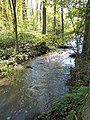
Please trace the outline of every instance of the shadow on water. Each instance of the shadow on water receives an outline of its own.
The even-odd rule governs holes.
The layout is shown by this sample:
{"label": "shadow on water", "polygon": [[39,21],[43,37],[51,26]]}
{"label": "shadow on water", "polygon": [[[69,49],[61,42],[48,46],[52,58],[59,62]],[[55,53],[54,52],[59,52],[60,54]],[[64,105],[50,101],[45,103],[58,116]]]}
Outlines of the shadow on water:
{"label": "shadow on water", "polygon": [[[28,118],[29,116],[29,120],[30,120],[35,116],[42,114],[47,110],[47,106],[53,101],[60,98],[68,91],[68,87],[65,85],[66,81],[70,76],[69,68],[72,66],[74,66],[74,59],[69,57],[69,55],[74,51],[67,49],[69,50],[63,51],[65,50],[59,50],[59,49],[55,52],[46,54],[39,57],[35,58],[31,61],[27,61],[29,62],[25,65],[25,70],[17,76],[13,82],[14,83],[7,86],[4,86],[0,87],[0,120],[24,120]],[[32,69],[28,67],[27,69],[26,66],[32,66]]]}

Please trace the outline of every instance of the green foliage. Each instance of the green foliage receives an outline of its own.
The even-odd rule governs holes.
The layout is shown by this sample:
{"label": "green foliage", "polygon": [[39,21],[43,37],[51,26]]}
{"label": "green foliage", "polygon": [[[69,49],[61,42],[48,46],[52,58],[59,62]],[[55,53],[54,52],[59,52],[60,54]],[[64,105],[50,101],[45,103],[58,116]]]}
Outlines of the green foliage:
{"label": "green foliage", "polygon": [[68,117],[67,115],[67,120],[78,120],[76,115],[76,111],[72,110],[71,112],[70,110]]}
{"label": "green foliage", "polygon": [[0,47],[3,49],[10,47],[14,45],[14,36],[12,32],[0,32]]}
{"label": "green foliage", "polygon": [[29,58],[27,54],[23,53],[24,54],[20,54],[20,53],[16,55],[15,58],[16,63],[21,64],[21,63],[26,61],[27,59],[28,61],[28,57]]}
{"label": "green foliage", "polygon": [[8,77],[14,73],[13,69],[11,68],[12,67],[6,64],[0,64],[0,78],[7,77]]}
{"label": "green foliage", "polygon": [[[14,47],[12,46],[14,46],[14,42],[13,33],[11,32],[5,32],[7,33],[1,32],[0,35],[1,35],[0,40],[0,48],[1,46],[0,53],[0,60],[7,60],[10,62],[5,64],[8,65],[14,65],[15,62],[19,64],[20,64],[25,61],[29,59],[30,57],[34,57],[34,56],[43,54],[47,53],[50,49],[56,49],[54,48],[61,44],[65,44],[69,39],[70,41],[71,35],[69,38],[68,34],[70,33],[65,34],[64,36],[58,35],[53,35],[52,33],[50,34],[43,35],[37,31],[31,31],[29,32],[19,32],[18,36],[19,40],[19,50],[18,55],[16,52]],[[10,69],[10,67],[8,67],[8,66],[4,68],[4,65],[0,65],[3,69],[1,71],[1,75],[4,76],[5,76],[5,73],[7,77],[8,69]],[[12,59],[13,57],[12,63],[10,59]],[[6,70],[5,72],[4,69]],[[46,44],[43,44],[44,43]]]}
{"label": "green foliage", "polygon": [[20,32],[19,35],[19,41],[22,42],[31,43],[32,45],[36,45],[41,43],[42,42],[46,42],[47,45],[51,47],[52,46],[57,46],[58,44],[62,44],[63,42],[63,44],[67,42],[65,41],[71,40],[69,39],[73,38],[73,36],[68,34],[71,32],[67,32],[63,37],[63,39],[61,35],[53,35],[52,33],[44,35],[43,35],[37,31],[31,31],[29,32]]}
{"label": "green foliage", "polygon": [[84,103],[85,105],[85,101],[87,97],[87,93],[88,94],[90,90],[89,87],[82,86],[78,88],[69,92],[66,94],[65,95],[60,101],[54,102],[50,108],[49,109],[47,115],[44,116],[42,120],[60,120],[58,119],[63,120],[78,120],[78,112],[80,113],[83,111],[80,111],[83,105]]}

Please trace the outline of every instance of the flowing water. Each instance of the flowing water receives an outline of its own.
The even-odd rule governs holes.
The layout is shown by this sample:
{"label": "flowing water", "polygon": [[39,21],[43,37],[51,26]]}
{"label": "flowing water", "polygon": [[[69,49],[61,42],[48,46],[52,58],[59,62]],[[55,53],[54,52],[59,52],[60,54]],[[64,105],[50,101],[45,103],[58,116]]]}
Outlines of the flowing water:
{"label": "flowing water", "polygon": [[[68,90],[68,88],[65,83],[66,83],[66,81],[70,76],[70,72],[69,68],[72,66],[74,66],[74,59],[69,57],[69,55],[73,52],[71,49],[63,50],[59,50],[59,48],[56,52],[52,52],[33,59],[32,60],[27,62],[24,67],[25,67],[24,71],[18,75],[17,76],[15,80],[12,79],[13,82],[9,85],[0,87],[0,120],[32,120],[32,118],[40,114],[42,114],[47,110],[47,106],[53,101],[62,97]],[[30,65],[33,68],[29,68]]]}

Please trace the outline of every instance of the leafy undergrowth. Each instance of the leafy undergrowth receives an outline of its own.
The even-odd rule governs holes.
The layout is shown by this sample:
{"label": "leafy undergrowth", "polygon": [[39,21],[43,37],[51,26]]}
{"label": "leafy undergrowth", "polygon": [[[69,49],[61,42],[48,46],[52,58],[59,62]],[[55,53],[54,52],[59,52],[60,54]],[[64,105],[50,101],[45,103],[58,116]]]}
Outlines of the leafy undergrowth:
{"label": "leafy undergrowth", "polygon": [[14,45],[15,41],[14,43],[14,36],[13,32],[0,32],[0,49],[4,49],[9,48],[9,47]]}
{"label": "leafy undergrowth", "polygon": [[77,59],[77,69],[76,67],[70,68],[70,73],[71,77],[70,80],[67,80],[67,85],[75,87],[73,86],[81,86],[81,85],[85,86],[89,86],[90,84],[90,60],[89,60],[85,58],[81,58],[81,55],[80,58]]}
{"label": "leafy undergrowth", "polygon": [[81,115],[83,109],[83,105],[84,105],[89,92],[89,87],[82,86],[78,88],[69,92],[66,94],[65,95],[61,100],[54,103],[52,105],[48,110],[47,114],[46,114],[41,117],[40,116],[34,119],[35,120],[82,120]]}
{"label": "leafy undergrowth", "polygon": [[[52,34],[43,35],[37,31],[33,31],[31,32],[19,32],[18,35],[19,45],[19,49],[18,54],[15,50],[15,42],[14,33],[12,32],[0,32],[0,78],[3,77],[8,76],[8,72],[10,74],[13,69],[12,68],[17,64],[21,64],[26,61],[30,58],[32,58],[40,55],[45,54],[51,50],[53,49],[60,44],[64,44],[67,40],[66,37],[67,35],[62,38],[62,36],[60,35],[57,36]],[[64,39],[66,40],[63,40]]]}

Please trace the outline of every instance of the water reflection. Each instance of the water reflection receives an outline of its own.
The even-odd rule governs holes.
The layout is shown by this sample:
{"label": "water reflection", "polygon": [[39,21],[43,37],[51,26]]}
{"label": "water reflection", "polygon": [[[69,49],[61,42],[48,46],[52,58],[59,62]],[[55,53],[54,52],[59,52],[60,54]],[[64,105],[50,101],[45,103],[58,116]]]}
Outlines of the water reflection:
{"label": "water reflection", "polygon": [[47,105],[49,104],[56,99],[60,98],[61,97],[66,93],[68,89],[66,85],[65,86],[65,82],[70,76],[69,70],[70,66],[74,66],[74,59],[69,57],[70,52],[73,52],[70,50],[65,51],[61,50],[56,50],[58,51],[51,53],[46,54],[48,55],[43,55],[34,59],[26,64],[26,66],[32,66],[32,69],[28,68],[26,68],[24,72],[19,74],[14,82],[15,83],[8,86],[4,86],[0,87],[0,120],[24,120],[27,118],[31,119],[30,120],[36,115],[43,113],[47,110]]}

